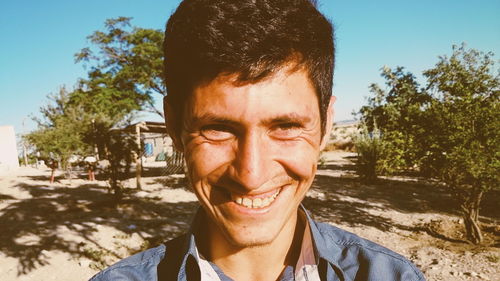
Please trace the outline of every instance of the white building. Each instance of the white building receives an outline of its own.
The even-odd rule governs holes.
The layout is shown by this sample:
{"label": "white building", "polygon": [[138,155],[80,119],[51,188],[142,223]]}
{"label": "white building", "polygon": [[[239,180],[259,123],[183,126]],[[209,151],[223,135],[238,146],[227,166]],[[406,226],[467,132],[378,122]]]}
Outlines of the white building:
{"label": "white building", "polygon": [[16,143],[16,139],[14,130],[13,126],[0,126],[0,176],[8,173],[19,168],[18,155]]}

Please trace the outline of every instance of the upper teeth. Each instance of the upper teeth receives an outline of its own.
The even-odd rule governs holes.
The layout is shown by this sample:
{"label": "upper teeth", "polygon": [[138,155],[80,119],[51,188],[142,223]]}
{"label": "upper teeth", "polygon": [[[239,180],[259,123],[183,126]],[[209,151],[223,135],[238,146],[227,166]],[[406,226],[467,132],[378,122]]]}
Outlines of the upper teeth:
{"label": "upper teeth", "polygon": [[276,198],[280,192],[280,190],[278,190],[272,195],[268,197],[261,197],[252,199],[247,197],[245,197],[233,196],[233,201],[239,205],[241,205],[248,208],[260,208],[265,207],[271,204]]}

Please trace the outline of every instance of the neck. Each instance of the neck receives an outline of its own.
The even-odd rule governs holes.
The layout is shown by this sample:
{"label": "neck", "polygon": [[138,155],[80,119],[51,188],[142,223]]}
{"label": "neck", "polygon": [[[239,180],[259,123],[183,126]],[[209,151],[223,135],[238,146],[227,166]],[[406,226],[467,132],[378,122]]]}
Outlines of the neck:
{"label": "neck", "polygon": [[262,245],[246,247],[237,247],[230,243],[218,229],[215,224],[209,223],[205,229],[208,229],[208,235],[200,235],[199,249],[206,258],[214,263],[228,276],[236,280],[277,280],[285,267],[289,265],[295,266],[300,254],[303,233],[305,226],[305,222],[297,218],[297,213],[292,217],[274,239],[270,243]]}

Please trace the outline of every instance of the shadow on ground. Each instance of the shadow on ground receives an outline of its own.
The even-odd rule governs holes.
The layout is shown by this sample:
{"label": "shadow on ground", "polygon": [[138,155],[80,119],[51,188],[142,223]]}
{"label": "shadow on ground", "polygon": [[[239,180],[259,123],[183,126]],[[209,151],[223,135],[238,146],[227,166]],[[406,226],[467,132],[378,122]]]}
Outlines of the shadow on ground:
{"label": "shadow on ground", "polygon": [[[333,165],[322,166],[323,170],[348,172],[346,176],[335,176],[317,175],[312,186],[313,196],[309,196],[304,199],[303,204],[312,214],[314,218],[320,221],[353,226],[370,226],[383,231],[390,231],[396,229],[418,232],[424,232],[435,238],[450,242],[467,243],[465,240],[440,233],[428,225],[423,224],[417,225],[404,225],[382,215],[374,215],[393,210],[403,213],[425,213],[434,214],[438,213],[452,215],[460,217],[459,202],[449,193],[445,187],[429,182],[424,179],[413,178],[409,180],[379,179],[376,183],[366,184],[359,181],[354,172],[355,166],[351,165]],[[481,206],[481,214],[486,221],[500,221],[500,211],[497,206],[500,201],[500,191],[490,191],[483,199]]]}
{"label": "shadow on ground", "polygon": [[4,194],[0,194],[0,202],[3,200],[11,199],[15,199],[13,196]]}
{"label": "shadow on ground", "polygon": [[[63,186],[50,187],[43,185],[20,184],[19,187],[31,193],[34,198],[21,200],[4,200],[9,205],[0,211],[0,251],[9,256],[19,259],[18,275],[26,274],[37,267],[47,264],[48,258],[44,251],[59,251],[66,252],[77,258],[85,256],[84,243],[80,243],[58,236],[58,229],[65,227],[76,232],[87,242],[91,242],[99,245],[99,241],[94,241],[93,233],[97,231],[97,225],[112,227],[128,234],[139,233],[147,240],[150,247],[158,245],[164,240],[172,238],[186,231],[190,220],[198,204],[193,202],[166,203],[158,200],[137,197],[129,190],[122,201],[117,203],[112,195],[101,187],[91,184],[86,184],[73,188],[67,188]],[[1,199],[13,199],[3,195]],[[109,252],[109,248],[100,250]]]}
{"label": "shadow on ground", "polygon": [[[16,258],[20,261],[18,271],[20,275],[25,274],[37,267],[42,266],[49,261],[44,251],[59,251],[66,252],[77,258],[85,255],[82,244],[57,235],[60,228],[65,227],[78,233],[86,241],[99,245],[99,241],[94,241],[93,233],[97,231],[97,225],[112,227],[129,234],[140,233],[148,240],[151,247],[186,231],[190,220],[198,205],[196,202],[164,203],[158,199],[136,197],[133,190],[126,190],[124,199],[119,203],[102,187],[91,184],[84,184],[74,188],[68,188],[60,185],[52,187],[24,183],[17,186],[31,193],[33,198],[21,200],[14,199],[8,195],[0,195],[1,201],[8,206],[0,210],[0,251],[8,256]],[[308,196],[303,203],[317,220],[354,226],[362,225],[375,227],[383,231],[390,231],[395,228],[413,231],[423,231],[439,239],[452,242],[463,242],[422,227],[401,225],[381,215],[376,215],[368,210],[386,211],[395,210],[404,213],[441,213],[457,215],[457,204],[443,188],[435,185],[416,182],[406,182],[395,180],[382,180],[376,184],[363,184],[353,177],[345,177],[317,175],[311,190],[323,196]],[[496,204],[500,198],[500,192],[484,198],[482,215],[494,219],[500,219],[499,211]],[[151,178],[154,182],[163,184],[169,188],[185,188],[186,184],[184,178],[167,177],[163,178]],[[346,171],[354,167],[327,165],[326,169]],[[155,170],[150,175],[159,172]]]}

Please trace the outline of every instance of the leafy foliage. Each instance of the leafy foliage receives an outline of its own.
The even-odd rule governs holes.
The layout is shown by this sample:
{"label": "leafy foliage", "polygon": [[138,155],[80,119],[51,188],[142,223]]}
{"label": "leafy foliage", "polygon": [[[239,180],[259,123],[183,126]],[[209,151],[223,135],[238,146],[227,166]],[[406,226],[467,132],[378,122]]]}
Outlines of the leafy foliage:
{"label": "leafy foliage", "polygon": [[122,195],[122,187],[120,181],[127,177],[131,164],[134,160],[132,156],[134,152],[138,154],[139,148],[136,143],[133,136],[117,130],[107,132],[104,138],[106,147],[107,157],[109,164],[108,170],[110,186],[113,190],[116,197],[121,199]]}
{"label": "leafy foliage", "polygon": [[426,143],[432,144],[428,152],[429,156],[424,163],[442,180],[452,188],[461,201],[468,237],[473,243],[479,243],[482,239],[478,224],[480,200],[484,193],[493,188],[500,188],[500,81],[500,72],[494,70],[495,64],[492,53],[485,54],[475,50],[468,50],[463,46],[453,48],[454,52],[451,57],[441,57],[439,61],[434,68],[423,73],[429,82],[428,89],[435,92],[435,100],[429,109],[429,113],[433,120],[432,127],[429,122],[423,124],[425,129],[434,133],[428,135]]}
{"label": "leafy foliage", "polygon": [[66,168],[70,155],[78,155],[93,154],[96,147],[101,160],[106,159],[109,164],[107,174],[116,196],[120,198],[122,193],[120,181],[128,171],[131,165],[133,153],[139,154],[137,145],[133,137],[119,130],[130,123],[136,112],[146,109],[154,111],[161,115],[161,111],[155,109],[151,95],[154,92],[164,95],[165,91],[161,80],[162,64],[162,48],[163,34],[157,30],[130,27],[130,18],[121,17],[107,20],[105,24],[105,31],[97,31],[88,37],[93,46],[82,49],[76,56],[76,62],[83,61],[91,65],[87,79],[81,79],[76,89],[70,92],[63,89],[58,96],[52,98],[53,104],[41,109],[43,120],[39,120],[39,129],[27,135],[26,139],[44,154],[55,155]]}
{"label": "leafy foliage", "polygon": [[386,144],[381,137],[379,130],[375,127],[370,134],[365,124],[361,132],[361,133],[354,137],[354,144],[358,153],[357,166],[357,172],[366,182],[372,182],[376,180],[377,176],[384,173],[383,157],[386,155]]}
{"label": "leafy foliage", "polygon": [[361,118],[369,133],[379,130],[379,141],[384,143],[386,148],[384,153],[379,155],[380,161],[383,161],[385,168],[378,169],[379,173],[392,173],[396,171],[410,168],[418,163],[420,151],[417,145],[418,140],[425,132],[418,125],[430,100],[429,95],[424,91],[420,89],[413,74],[404,71],[404,68],[400,67],[393,70],[385,66],[382,70],[382,75],[386,80],[386,84],[388,91],[383,90],[379,85],[375,84],[370,85],[370,90],[374,96],[368,99],[368,105],[362,107],[360,111]]}
{"label": "leafy foliage", "polygon": [[[131,153],[138,152],[138,146],[125,134],[121,134],[118,129],[130,123],[136,112],[143,110],[151,111],[163,116],[163,112],[155,107],[152,94],[166,95],[166,90],[162,82],[163,60],[162,46],[163,42],[163,33],[159,30],[149,29],[131,26],[131,18],[120,17],[106,20],[103,30],[92,33],[88,38],[91,45],[82,49],[75,56],[75,61],[85,63],[89,68],[88,77],[80,80],[76,89],[70,92],[62,91],[58,97],[52,97],[53,104],[41,109],[43,120],[39,120],[39,129],[27,135],[26,138],[41,154],[52,155],[66,167],[70,156],[76,154],[93,154],[94,147],[98,149],[100,158],[109,160],[110,165],[109,174],[112,187],[117,187],[120,179],[131,164]],[[119,193],[117,188],[115,193]]]}
{"label": "leafy foliage", "polygon": [[[152,97],[153,93],[165,96],[166,90],[162,82],[163,62],[162,46],[163,42],[163,33],[159,30],[132,27],[130,22],[132,18],[124,17],[106,20],[104,31],[96,31],[88,37],[92,47],[83,48],[75,57],[76,62],[84,62],[91,66],[89,75],[94,87],[99,85],[114,89],[134,92],[135,96],[145,103],[145,109],[163,116],[163,112],[155,107]],[[102,79],[106,82],[102,85],[98,82]]]}
{"label": "leafy foliage", "polygon": [[27,141],[36,147],[37,150],[41,153],[41,157],[45,159],[53,158],[59,162],[66,171],[69,167],[68,159],[73,155],[88,152],[90,148],[88,144],[83,141],[82,137],[85,133],[85,126],[81,126],[84,122],[84,116],[82,107],[69,104],[70,94],[65,88],[61,88],[58,95],[49,96],[50,103],[46,106],[41,108],[43,119],[34,119],[38,124],[38,129],[24,136]]}
{"label": "leafy foliage", "polygon": [[[492,54],[469,49],[464,45],[453,47],[453,55],[440,57],[434,68],[427,70],[423,74],[427,81],[426,88],[420,90],[412,73],[405,73],[401,67],[393,71],[385,67],[382,72],[389,90],[384,92],[378,85],[371,85],[371,90],[374,95],[364,107],[360,110],[360,114],[370,133],[374,132],[376,123],[380,132],[379,142],[384,144],[378,163],[388,162],[388,169],[375,168],[375,173],[385,173],[416,168],[425,175],[437,177],[449,186],[452,193],[460,200],[468,239],[475,243],[481,242],[482,237],[479,225],[479,213],[481,198],[489,190],[500,187],[500,110],[499,106],[500,84],[500,74]],[[362,143],[358,147],[362,151],[366,150]],[[381,146],[377,142],[371,146]]]}

